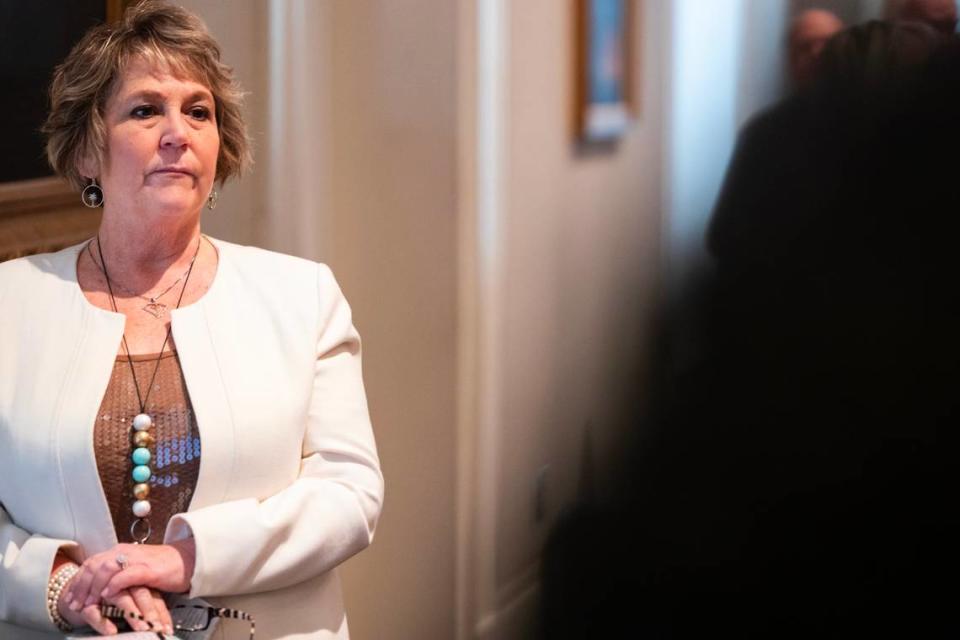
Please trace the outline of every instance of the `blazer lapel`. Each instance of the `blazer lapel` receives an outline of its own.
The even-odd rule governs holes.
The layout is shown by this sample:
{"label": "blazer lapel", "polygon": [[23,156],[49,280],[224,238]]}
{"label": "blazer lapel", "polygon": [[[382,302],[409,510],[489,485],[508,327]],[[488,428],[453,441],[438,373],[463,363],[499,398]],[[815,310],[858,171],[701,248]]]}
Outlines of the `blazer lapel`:
{"label": "blazer lapel", "polygon": [[[77,284],[76,271],[77,254],[83,245],[63,251],[60,275],[65,285],[63,306],[58,311],[71,321],[61,323],[49,339],[61,345],[72,345],[73,349],[63,352],[71,355],[54,416],[54,437],[58,440],[55,448],[64,488],[70,507],[77,539],[88,554],[116,545],[117,538],[98,472],[94,450],[93,431],[99,407],[109,381],[124,328],[124,316],[97,308],[88,302]],[[67,455],[66,452],[81,452],[80,455]]]}
{"label": "blazer lapel", "polygon": [[[216,310],[220,299],[229,293],[229,266],[223,248],[217,244],[220,257],[216,276],[213,285],[197,303],[171,312],[173,333],[180,359],[180,363],[197,422],[201,440],[201,459],[198,481],[190,506],[191,510],[222,502],[226,499],[231,479],[236,471],[236,446],[234,418],[229,396],[221,373],[221,360],[216,339]],[[230,345],[224,345],[220,348],[235,348]]]}

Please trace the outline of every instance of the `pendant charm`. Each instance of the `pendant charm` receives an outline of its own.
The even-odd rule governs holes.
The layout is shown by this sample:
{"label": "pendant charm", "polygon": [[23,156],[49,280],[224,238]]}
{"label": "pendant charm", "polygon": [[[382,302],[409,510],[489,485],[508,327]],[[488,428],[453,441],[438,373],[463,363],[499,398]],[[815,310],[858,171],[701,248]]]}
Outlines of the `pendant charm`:
{"label": "pendant charm", "polygon": [[143,544],[148,540],[152,530],[152,528],[148,520],[142,518],[138,518],[131,523],[130,530],[131,538],[134,544]]}
{"label": "pendant charm", "polygon": [[152,301],[142,307],[142,310],[159,319],[165,316],[168,312],[168,308],[165,304],[153,301]]}
{"label": "pendant charm", "polygon": [[144,413],[141,413],[134,417],[133,422],[133,426],[136,431],[143,431],[149,429],[152,425],[152,420],[150,416]]}

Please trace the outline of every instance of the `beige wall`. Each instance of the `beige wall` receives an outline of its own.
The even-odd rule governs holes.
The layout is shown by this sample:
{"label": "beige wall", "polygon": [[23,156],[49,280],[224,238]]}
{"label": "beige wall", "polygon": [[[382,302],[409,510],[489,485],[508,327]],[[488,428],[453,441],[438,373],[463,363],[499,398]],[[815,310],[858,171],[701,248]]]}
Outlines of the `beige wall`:
{"label": "beige wall", "polygon": [[[582,474],[584,441],[591,441],[599,486],[613,465],[620,436],[635,424],[637,404],[643,393],[643,365],[660,275],[660,225],[662,146],[661,77],[664,43],[659,3],[639,3],[634,28],[641,63],[635,71],[640,93],[640,116],[617,147],[603,152],[578,152],[570,140],[575,38],[573,2],[529,0],[509,5],[509,100],[506,124],[508,133],[506,204],[503,225],[502,343],[497,354],[502,372],[498,432],[496,559],[496,589],[506,594],[517,593],[519,584],[535,578],[540,548],[557,514],[575,499]],[[537,477],[545,473],[546,518],[537,523],[534,513]]]}
{"label": "beige wall", "polygon": [[257,0],[234,0],[230,3],[217,0],[182,0],[181,4],[202,16],[222,46],[225,60],[231,65],[245,90],[249,129],[253,138],[256,163],[253,169],[242,180],[229,183],[221,189],[217,210],[204,212],[203,231],[218,238],[245,244],[257,244],[261,219],[267,198],[264,191],[263,172],[259,164],[266,126],[266,86],[267,60],[261,53],[265,50],[267,36],[265,28],[263,8]]}
{"label": "beige wall", "polygon": [[364,375],[387,487],[385,505],[373,547],[346,563],[341,572],[353,638],[450,638],[454,635],[456,319],[456,99],[454,3],[434,0],[406,0],[402,3],[327,1],[192,0],[184,4],[200,12],[223,45],[225,56],[249,91],[248,104],[257,156],[253,173],[225,189],[218,209],[203,222],[209,234],[324,260],[331,265],[352,306],[364,346]]}
{"label": "beige wall", "polygon": [[386,481],[385,508],[373,547],[348,563],[344,575],[352,633],[358,639],[452,638],[454,634],[456,322],[456,24],[455,3],[447,1],[360,2],[341,0],[333,4],[333,156],[333,209],[329,212],[330,260],[353,306],[357,325],[363,336],[365,379]]}

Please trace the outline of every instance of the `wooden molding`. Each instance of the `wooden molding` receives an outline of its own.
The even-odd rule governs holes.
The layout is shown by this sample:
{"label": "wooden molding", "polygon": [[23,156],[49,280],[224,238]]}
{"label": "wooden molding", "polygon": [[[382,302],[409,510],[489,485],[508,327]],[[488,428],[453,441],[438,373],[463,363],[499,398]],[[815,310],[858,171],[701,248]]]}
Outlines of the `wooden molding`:
{"label": "wooden molding", "polygon": [[79,194],[60,178],[51,177],[0,184],[0,261],[37,253],[56,250],[78,243],[95,234],[100,222],[101,209],[88,209],[81,203]]}
{"label": "wooden molding", "polygon": [[75,191],[62,179],[55,177],[41,178],[11,182],[0,183],[0,221],[10,216],[61,206],[68,206],[79,202],[79,194]]}

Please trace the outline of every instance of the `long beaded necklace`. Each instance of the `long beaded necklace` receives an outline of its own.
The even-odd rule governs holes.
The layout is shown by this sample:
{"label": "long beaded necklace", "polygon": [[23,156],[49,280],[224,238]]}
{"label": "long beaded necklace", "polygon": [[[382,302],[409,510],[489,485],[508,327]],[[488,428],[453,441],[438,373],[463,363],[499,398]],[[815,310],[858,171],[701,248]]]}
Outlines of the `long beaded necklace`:
{"label": "long beaded necklace", "polygon": [[[151,504],[149,500],[150,488],[149,481],[153,474],[149,464],[152,458],[150,447],[155,444],[155,437],[149,432],[154,423],[153,419],[147,412],[147,405],[166,345],[171,335],[172,327],[167,327],[165,338],[159,353],[145,394],[141,393],[132,359],[125,335],[122,336],[122,343],[134,383],[140,411],[132,420],[132,479],[134,483],[132,491],[134,501],[131,508],[136,519],[132,523],[130,529],[131,538],[136,545],[146,542],[152,531],[148,517],[151,511]],[[97,235],[97,247],[112,306],[114,313],[118,311],[111,281],[102,251],[102,242]],[[177,301],[176,308],[180,307],[195,262],[200,250],[201,236],[198,240],[197,248],[184,277],[184,283]]]}

